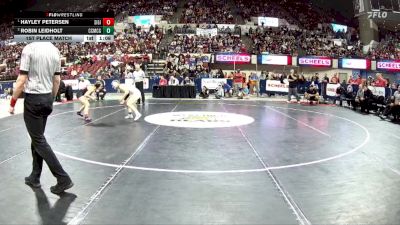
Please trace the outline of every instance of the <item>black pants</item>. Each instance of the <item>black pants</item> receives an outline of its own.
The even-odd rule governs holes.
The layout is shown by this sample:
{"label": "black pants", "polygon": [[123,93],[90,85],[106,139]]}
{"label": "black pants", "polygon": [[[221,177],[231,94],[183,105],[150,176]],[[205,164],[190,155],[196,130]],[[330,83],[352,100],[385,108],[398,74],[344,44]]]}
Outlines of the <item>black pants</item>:
{"label": "black pants", "polygon": [[31,148],[33,160],[33,169],[31,174],[31,178],[35,179],[39,179],[42,171],[43,164],[43,160],[45,161],[53,175],[56,177],[59,182],[61,182],[69,179],[68,174],[64,170],[61,165],[53,151],[47,142],[44,134],[48,115],[50,115],[52,111],[53,107],[53,100],[51,94],[26,94],[24,104],[24,119],[26,127],[31,138]]}
{"label": "black pants", "polygon": [[369,112],[371,110],[371,106],[372,100],[370,99],[363,99],[365,100],[361,101],[360,100],[361,112]]}
{"label": "black pants", "polygon": [[300,98],[297,92],[297,87],[295,88],[289,88],[288,95],[288,101],[291,101],[291,96],[293,95],[295,96],[297,101],[301,100],[300,99]]}
{"label": "black pants", "polygon": [[395,105],[391,106],[392,105],[388,104],[383,112],[384,117],[385,116],[390,116],[388,115],[393,114],[393,115],[395,118],[397,113],[398,115],[400,111],[399,112],[400,107],[399,105]]}
{"label": "black pants", "polygon": [[[141,94],[141,98],[143,102],[144,105],[145,99],[145,98],[143,86],[143,81],[139,82],[135,82],[135,84],[136,88],[140,90]],[[140,99],[138,102],[140,103]]]}
{"label": "black pants", "polygon": [[107,93],[105,90],[106,89],[102,89],[98,92],[96,92],[97,100],[100,100],[98,99],[104,100],[104,98]]}

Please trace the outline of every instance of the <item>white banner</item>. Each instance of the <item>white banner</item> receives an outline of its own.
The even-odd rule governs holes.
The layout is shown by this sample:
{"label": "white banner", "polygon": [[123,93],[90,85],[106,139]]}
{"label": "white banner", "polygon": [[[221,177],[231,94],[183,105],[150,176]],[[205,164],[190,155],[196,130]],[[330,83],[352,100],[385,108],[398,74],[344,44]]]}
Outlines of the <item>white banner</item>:
{"label": "white banner", "polygon": [[373,95],[380,96],[384,96],[385,98],[385,88],[383,87],[379,87],[369,86],[368,88],[370,89],[373,94]]}
{"label": "white banner", "polygon": [[67,86],[71,86],[73,90],[83,89],[90,85],[91,84],[89,80],[85,80],[84,82],[79,82],[79,80],[78,79],[74,79],[72,80],[63,80],[64,84]]}
{"label": "white banner", "polygon": [[283,92],[288,93],[289,84],[287,83],[283,83],[283,84],[278,80],[267,80],[266,83],[266,91],[277,92]]}
{"label": "white banner", "polygon": [[336,95],[336,89],[341,85],[339,84],[331,84],[329,83],[327,84],[327,88],[326,92],[327,96],[335,97]]}
{"label": "white banner", "polygon": [[201,87],[207,87],[209,89],[214,90],[222,83],[227,83],[227,79],[223,78],[205,78],[201,79]]}
{"label": "white banner", "polygon": [[73,90],[78,90],[78,80],[76,79],[74,80],[63,80],[63,82],[64,82],[66,86],[71,86]]}
{"label": "white banner", "polygon": [[356,69],[369,69],[368,62],[368,60],[366,59],[356,59],[344,58],[342,59],[341,60],[341,68]]}
{"label": "white banner", "polygon": [[279,20],[278,18],[270,17],[258,17],[258,26],[262,26],[263,25],[267,27],[279,27]]}
{"label": "white banner", "polygon": [[197,28],[196,31],[196,35],[204,35],[208,36],[211,35],[211,37],[216,36],[218,33],[218,29],[216,28],[211,29],[207,29]]}
{"label": "white banner", "polygon": [[271,55],[263,55],[265,54],[261,55],[261,64],[276,65],[288,65],[289,63],[289,57],[292,57],[290,56]]}

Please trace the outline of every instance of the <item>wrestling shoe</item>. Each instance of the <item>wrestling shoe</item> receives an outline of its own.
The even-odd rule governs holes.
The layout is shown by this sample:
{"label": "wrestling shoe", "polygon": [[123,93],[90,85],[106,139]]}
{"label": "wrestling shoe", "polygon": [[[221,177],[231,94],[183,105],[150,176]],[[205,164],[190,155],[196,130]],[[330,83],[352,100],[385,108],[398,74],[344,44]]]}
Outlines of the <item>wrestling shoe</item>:
{"label": "wrestling shoe", "polygon": [[134,121],[136,121],[140,119],[142,115],[139,113],[138,115],[137,113],[134,119]]}
{"label": "wrestling shoe", "polygon": [[73,182],[69,178],[65,181],[59,182],[54,186],[50,187],[50,191],[55,194],[60,194],[64,192],[66,190],[74,186]]}
{"label": "wrestling shoe", "polygon": [[128,114],[125,118],[126,119],[133,119],[134,118],[132,114]]}
{"label": "wrestling shoe", "polygon": [[25,177],[25,184],[26,184],[32,187],[33,188],[40,188],[41,186],[40,181],[34,179],[30,177]]}

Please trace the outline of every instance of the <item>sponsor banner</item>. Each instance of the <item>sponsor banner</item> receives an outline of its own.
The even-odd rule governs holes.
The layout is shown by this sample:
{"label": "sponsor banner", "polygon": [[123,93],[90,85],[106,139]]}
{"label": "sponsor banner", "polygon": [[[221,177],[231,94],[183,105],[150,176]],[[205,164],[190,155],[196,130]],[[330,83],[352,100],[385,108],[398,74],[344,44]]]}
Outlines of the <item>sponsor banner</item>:
{"label": "sponsor banner", "polygon": [[266,83],[266,91],[275,92],[281,92],[288,93],[289,84],[287,83],[283,83],[283,84],[278,80],[267,80]]}
{"label": "sponsor banner", "polygon": [[366,70],[371,68],[371,61],[366,59],[357,59],[341,58],[343,59],[339,59],[339,68],[352,69],[359,69]]}
{"label": "sponsor banner", "polygon": [[63,80],[63,82],[64,82],[66,86],[71,86],[72,88],[72,90],[78,90],[78,81],[79,83],[78,79],[75,79],[71,80]]}
{"label": "sponsor banner", "polygon": [[211,29],[207,29],[197,28],[196,31],[196,35],[201,35],[210,36],[212,37],[217,35],[218,33],[218,29],[216,28]]}
{"label": "sponsor banner", "polygon": [[376,68],[379,70],[385,70],[389,71],[400,72],[400,60],[379,60],[378,62],[377,60],[377,64]]}
{"label": "sponsor banner", "polygon": [[235,64],[233,63],[240,64],[249,64],[251,61],[251,55],[247,54],[243,54],[227,53],[223,53],[219,54],[216,54],[215,57],[215,63],[226,63]]}
{"label": "sponsor banner", "polygon": [[292,63],[292,58],[291,56],[281,55],[273,55],[263,54],[258,56],[258,62],[259,64],[274,65],[291,65]]}
{"label": "sponsor banner", "polygon": [[146,122],[158,125],[165,126],[175,127],[192,128],[214,128],[233,127],[246,125],[254,122],[254,118],[244,115],[231,113],[221,112],[194,111],[193,111],[180,111],[176,112],[171,112],[155,114],[145,117]]}
{"label": "sponsor banner", "polygon": [[227,79],[223,78],[204,78],[202,79],[201,80],[201,87],[207,87],[209,89],[213,90],[217,88],[221,83],[227,83]]}
{"label": "sponsor banner", "polygon": [[298,57],[298,66],[302,66],[317,67],[332,67],[332,58],[321,56],[308,56],[304,57]]}
{"label": "sponsor banner", "polygon": [[368,88],[370,89],[373,94],[373,95],[380,96],[384,96],[384,98],[386,93],[385,89],[386,91],[385,87],[379,87],[369,86]]}
{"label": "sponsor banner", "polygon": [[334,84],[328,83],[327,86],[327,93],[326,91],[327,96],[335,97],[336,96],[336,92],[337,88],[341,85],[339,84]]}
{"label": "sponsor banner", "polygon": [[260,26],[264,25],[266,27],[279,27],[279,20],[278,18],[270,17],[258,17],[258,26]]}

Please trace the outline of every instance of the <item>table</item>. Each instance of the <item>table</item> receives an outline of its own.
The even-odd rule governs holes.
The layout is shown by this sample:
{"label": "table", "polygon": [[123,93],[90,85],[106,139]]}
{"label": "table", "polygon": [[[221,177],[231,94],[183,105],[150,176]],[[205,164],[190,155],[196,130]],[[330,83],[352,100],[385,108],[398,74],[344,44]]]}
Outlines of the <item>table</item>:
{"label": "table", "polygon": [[196,91],[195,86],[153,86],[153,98],[196,98]]}

